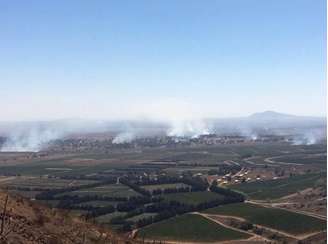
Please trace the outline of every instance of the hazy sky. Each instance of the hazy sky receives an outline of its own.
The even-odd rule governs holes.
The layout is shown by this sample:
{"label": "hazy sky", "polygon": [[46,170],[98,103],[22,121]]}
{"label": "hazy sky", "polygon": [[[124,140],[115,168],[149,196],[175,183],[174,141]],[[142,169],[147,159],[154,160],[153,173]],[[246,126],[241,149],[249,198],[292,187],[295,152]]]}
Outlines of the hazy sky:
{"label": "hazy sky", "polygon": [[50,119],[70,117],[95,118],[121,118],[139,116],[205,116],[216,117],[239,116],[266,110],[308,115],[325,115],[326,77],[326,8],[324,0],[184,0],[94,0],[44,1],[0,0],[0,120],[19,120]]}

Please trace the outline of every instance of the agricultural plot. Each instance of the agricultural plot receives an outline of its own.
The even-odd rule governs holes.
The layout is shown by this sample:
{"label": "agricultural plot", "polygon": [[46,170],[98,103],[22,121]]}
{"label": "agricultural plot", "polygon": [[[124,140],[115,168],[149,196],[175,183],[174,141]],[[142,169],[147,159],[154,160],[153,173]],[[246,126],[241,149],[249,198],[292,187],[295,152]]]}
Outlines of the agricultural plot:
{"label": "agricultural plot", "polygon": [[194,167],[186,166],[179,166],[175,167],[171,167],[164,169],[165,172],[171,174],[178,175],[187,172],[194,173],[192,174],[200,173],[205,174],[209,171],[212,170],[216,170],[219,168],[217,167],[201,167],[203,166],[198,167],[192,166]]}
{"label": "agricultural plot", "polygon": [[97,223],[104,224],[110,224],[110,222],[113,218],[120,217],[124,217],[126,214],[126,212],[112,212],[114,213],[110,213],[96,217],[96,219],[95,219]]}
{"label": "agricultural plot", "polygon": [[134,222],[134,223],[142,219],[147,218],[153,217],[157,215],[156,213],[142,213],[144,214],[137,215],[127,219],[125,220],[129,221]]}
{"label": "agricultural plot", "polygon": [[96,187],[83,189],[70,192],[63,193],[58,195],[65,195],[72,196],[76,195],[81,197],[86,196],[94,196],[98,195],[104,197],[130,197],[137,196],[141,195],[130,188],[122,184],[107,184],[109,185],[104,185]]}
{"label": "agricultural plot", "polygon": [[227,150],[231,150],[242,158],[254,156],[263,156],[267,157],[272,156],[279,155],[283,154],[287,150],[293,151],[298,150],[293,146],[291,146],[287,144],[277,143],[266,143],[268,144],[263,144],[243,145],[231,145],[227,146]]}
{"label": "agricultural plot", "polygon": [[100,208],[105,207],[112,206],[116,207],[115,206],[118,204],[123,202],[117,201],[86,201],[88,202],[83,202],[78,204],[72,205],[78,207],[82,207],[91,206],[97,208],[97,207]]}
{"label": "agricultural plot", "polygon": [[225,197],[221,195],[213,192],[206,191],[204,192],[195,192],[177,193],[167,194],[163,195],[164,201],[174,201],[189,205],[197,205],[206,202],[213,201],[218,199],[222,199]]}
{"label": "agricultural plot", "polygon": [[190,186],[186,184],[182,183],[173,183],[171,184],[165,184],[149,185],[145,185],[141,187],[144,189],[150,191],[158,190],[158,189],[162,190],[167,189],[176,189],[189,187],[190,189]]}
{"label": "agricultural plot", "polygon": [[326,165],[327,163],[327,156],[324,154],[315,155],[307,154],[298,154],[294,155],[287,155],[273,158],[272,160],[277,162],[281,162],[299,164],[321,164]]}
{"label": "agricultural plot", "polygon": [[280,209],[263,207],[258,205],[247,203],[234,203],[236,204],[231,204],[219,206],[211,209],[206,210],[203,212],[210,214],[224,215],[238,217],[245,219],[254,224],[256,224],[282,231],[292,234],[298,235],[306,233],[310,233],[318,231],[326,230],[326,221],[322,220],[312,217]]}
{"label": "agricultural plot", "polygon": [[80,155],[65,157],[54,159],[37,159],[34,161],[24,164],[9,164],[0,168],[0,175],[17,175],[17,174],[29,176],[51,175],[52,176],[75,176],[95,173],[117,168],[122,168],[127,167],[132,161],[125,161],[118,158],[117,160],[112,156],[99,154],[98,156],[94,155]]}
{"label": "agricultural plot", "polygon": [[33,189],[42,190],[57,189],[70,187],[86,185],[95,183],[98,181],[84,180],[69,180],[54,178],[50,178],[30,177],[15,177],[10,180],[2,182],[2,185],[6,186],[6,187],[15,189],[18,188],[27,188],[30,190],[35,190]]}
{"label": "agricultural plot", "polygon": [[194,151],[180,152],[176,153],[172,153],[168,156],[162,159],[166,161],[181,162],[195,163],[202,164],[216,164],[225,160],[227,160],[237,158],[237,156],[229,151],[227,151],[223,153],[219,153],[209,152],[205,149],[206,150],[202,150],[202,148],[197,149],[194,149]]}
{"label": "agricultural plot", "polygon": [[274,199],[282,197],[310,187],[313,187],[319,179],[325,177],[320,174],[307,174],[305,175],[301,175],[289,177],[289,178],[273,180],[263,181],[258,181],[249,183],[245,183],[234,185],[228,186],[232,189],[241,192],[245,193],[249,198],[254,199],[262,200],[269,199]]}
{"label": "agricultural plot", "polygon": [[166,220],[153,224],[149,226],[145,227],[138,231],[137,236],[140,238],[160,240],[189,241],[197,241],[206,242],[225,241],[230,240],[245,239],[250,237],[250,235],[236,231],[226,228],[199,215],[185,214],[186,215],[179,216]]}

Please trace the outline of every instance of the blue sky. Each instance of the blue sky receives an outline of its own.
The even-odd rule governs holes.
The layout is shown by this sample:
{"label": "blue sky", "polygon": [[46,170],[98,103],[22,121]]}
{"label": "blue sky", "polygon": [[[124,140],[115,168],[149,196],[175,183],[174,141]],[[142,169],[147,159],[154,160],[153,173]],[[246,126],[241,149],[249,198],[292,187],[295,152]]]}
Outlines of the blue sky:
{"label": "blue sky", "polygon": [[1,0],[0,5],[0,74],[1,120],[18,120],[51,119],[70,117],[93,118],[127,118],[162,114],[170,116],[171,110],[188,116],[213,117],[241,116],[256,112],[267,110],[306,115],[325,115],[326,105],[326,4],[324,0],[210,0],[206,1],[180,0],[153,0],[55,1],[32,1]]}

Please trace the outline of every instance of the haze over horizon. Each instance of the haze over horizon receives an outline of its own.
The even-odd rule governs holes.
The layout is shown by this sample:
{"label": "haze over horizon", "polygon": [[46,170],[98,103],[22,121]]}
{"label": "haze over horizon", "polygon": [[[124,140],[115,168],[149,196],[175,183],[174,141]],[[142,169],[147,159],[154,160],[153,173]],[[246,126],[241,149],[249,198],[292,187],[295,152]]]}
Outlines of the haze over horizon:
{"label": "haze over horizon", "polygon": [[6,0],[0,2],[0,82],[1,112],[0,121],[20,121],[49,120],[69,118],[98,119],[132,119],[147,118],[161,120],[168,118],[178,121],[211,117],[216,118],[247,116],[254,113],[270,110],[295,115],[326,116],[326,2],[305,0],[275,1],[240,0],[203,2],[199,1],[68,1],[37,1],[19,2]]}

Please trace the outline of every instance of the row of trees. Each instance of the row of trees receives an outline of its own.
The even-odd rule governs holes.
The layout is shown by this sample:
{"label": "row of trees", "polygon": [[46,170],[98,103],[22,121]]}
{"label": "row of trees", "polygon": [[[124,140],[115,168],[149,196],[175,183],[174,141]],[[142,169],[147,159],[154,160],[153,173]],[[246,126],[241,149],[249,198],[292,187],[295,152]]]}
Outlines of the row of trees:
{"label": "row of trees", "polygon": [[[199,177],[185,176],[182,178],[178,179],[174,177],[164,177],[159,179],[158,181],[147,179],[135,183],[131,181],[126,178],[120,178],[120,183],[124,184],[131,188],[135,191],[145,196],[151,197],[153,195],[160,195],[164,193],[165,194],[182,192],[199,191],[203,191],[207,190],[208,186],[209,186],[207,181]],[[192,186],[190,187],[168,188],[164,189],[156,189],[152,191],[149,191],[143,188],[142,188],[141,184],[144,185],[144,183],[149,184],[158,184],[179,183],[183,183],[187,185],[188,185]]]}
{"label": "row of trees", "polygon": [[209,185],[208,184],[207,180],[205,180],[200,177],[183,176],[185,177],[181,178],[181,182],[183,183],[191,186],[191,191],[206,191]]}
{"label": "row of trees", "polygon": [[120,177],[119,182],[129,187],[135,191],[145,196],[150,197],[151,197],[151,193],[145,189],[134,183],[130,181],[126,178],[121,178]]}
{"label": "row of trees", "polygon": [[244,195],[240,193],[227,188],[225,188],[218,186],[217,182],[214,181],[210,187],[210,191],[215,192],[224,196],[225,198],[226,203],[241,202],[245,201],[245,197]]}
{"label": "row of trees", "polygon": [[209,170],[208,174],[211,175],[224,175],[229,173],[234,174],[240,171],[241,170],[241,166],[236,164],[232,165],[221,164],[217,169],[213,169]]}
{"label": "row of trees", "polygon": [[186,187],[169,188],[161,189],[156,189],[152,191],[152,195],[157,195],[166,194],[175,193],[186,192],[190,192],[191,190],[192,189],[188,186]]}
{"label": "row of trees", "polygon": [[112,184],[116,182],[116,179],[112,178],[111,178],[104,181],[102,181],[90,184],[77,186],[68,187],[64,188],[54,189],[47,190],[37,194],[35,198],[38,200],[54,200],[56,199],[56,195],[61,194],[66,192],[70,192],[79,190],[84,189],[96,187],[108,184]]}
{"label": "row of trees", "polygon": [[210,186],[211,191],[215,192],[220,194],[217,199],[209,201],[205,201],[199,204],[195,205],[187,204],[176,201],[171,201],[167,202],[160,198],[156,201],[143,207],[132,211],[131,215],[137,215],[143,213],[156,213],[156,215],[140,219],[135,223],[126,220],[127,216],[112,219],[111,224],[116,224],[120,223],[123,227],[122,226],[122,231],[126,231],[131,229],[133,224],[138,228],[172,217],[189,212],[200,211],[220,205],[244,201],[245,199],[243,195],[237,192],[224,188],[218,186],[215,183]]}
{"label": "row of trees", "polygon": [[145,177],[140,180],[136,182],[136,184],[141,185],[148,185],[165,184],[169,184],[178,183],[181,181],[176,177],[164,175],[162,176],[157,176],[156,179],[154,178]]}

